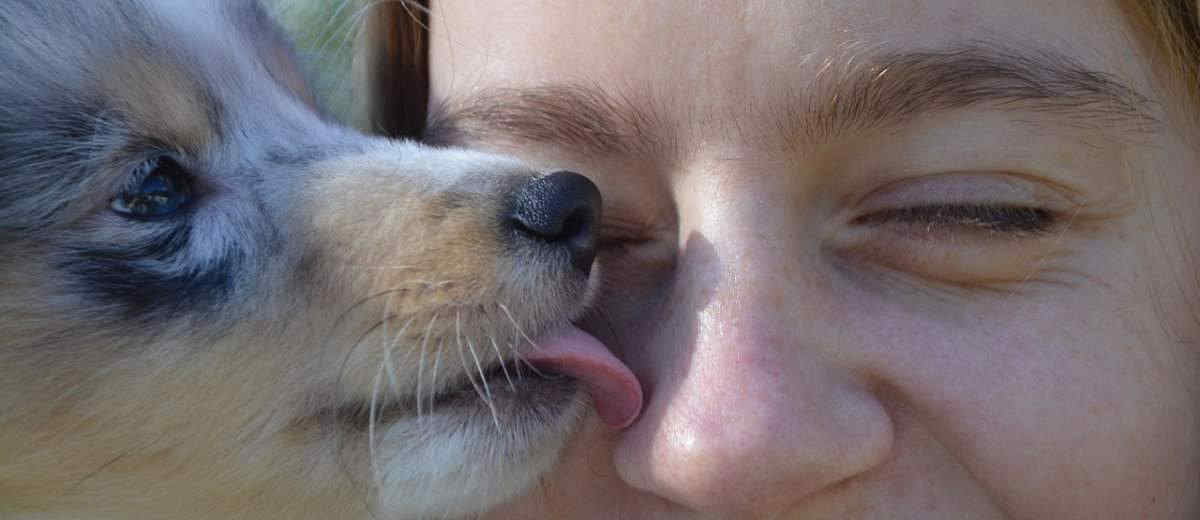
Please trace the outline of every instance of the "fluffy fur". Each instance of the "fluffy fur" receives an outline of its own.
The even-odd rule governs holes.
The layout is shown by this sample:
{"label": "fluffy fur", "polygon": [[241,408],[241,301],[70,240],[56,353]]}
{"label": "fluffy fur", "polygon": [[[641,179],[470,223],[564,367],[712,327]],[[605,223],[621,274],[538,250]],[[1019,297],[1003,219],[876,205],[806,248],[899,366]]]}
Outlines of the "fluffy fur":
{"label": "fluffy fur", "polygon": [[[285,518],[290,519],[451,517],[476,513],[529,488],[552,463],[587,402],[569,379],[536,377],[516,361],[537,335],[566,325],[583,311],[594,278],[573,268],[565,252],[521,238],[504,222],[514,191],[537,175],[517,162],[496,156],[369,137],[323,119],[284,38],[261,8],[252,2],[215,0],[55,2],[10,0],[0,3],[0,415],[0,518]],[[154,159],[165,157],[179,165],[193,196],[180,210],[159,218],[131,218],[109,207]]]}

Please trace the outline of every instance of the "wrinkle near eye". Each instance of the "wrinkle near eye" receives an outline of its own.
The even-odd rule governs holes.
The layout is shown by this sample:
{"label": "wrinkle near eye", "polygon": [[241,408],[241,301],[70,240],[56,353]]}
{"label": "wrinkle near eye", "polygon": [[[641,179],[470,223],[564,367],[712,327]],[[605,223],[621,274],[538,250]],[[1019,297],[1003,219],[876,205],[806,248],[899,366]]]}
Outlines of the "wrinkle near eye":
{"label": "wrinkle near eye", "polygon": [[935,284],[994,289],[1011,288],[1036,282],[1071,283],[1076,280],[1070,274],[1079,270],[1072,262],[1079,250],[1077,243],[1085,239],[1070,231],[1070,221],[1066,220],[1060,230],[1031,234],[996,233],[992,236],[978,230],[922,229],[921,224],[882,222],[842,234],[830,250],[838,262],[853,266],[865,272],[880,269],[892,270]]}

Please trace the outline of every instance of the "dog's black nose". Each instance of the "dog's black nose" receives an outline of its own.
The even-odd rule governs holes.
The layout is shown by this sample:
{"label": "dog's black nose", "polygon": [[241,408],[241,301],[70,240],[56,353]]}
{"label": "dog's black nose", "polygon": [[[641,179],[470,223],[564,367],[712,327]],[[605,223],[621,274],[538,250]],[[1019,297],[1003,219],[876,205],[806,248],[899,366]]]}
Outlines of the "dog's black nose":
{"label": "dog's black nose", "polygon": [[530,181],[517,188],[513,196],[509,221],[514,228],[529,237],[551,244],[565,247],[575,268],[585,272],[589,272],[596,252],[595,226],[600,217],[602,199],[599,190],[588,178],[574,172],[560,171]]}

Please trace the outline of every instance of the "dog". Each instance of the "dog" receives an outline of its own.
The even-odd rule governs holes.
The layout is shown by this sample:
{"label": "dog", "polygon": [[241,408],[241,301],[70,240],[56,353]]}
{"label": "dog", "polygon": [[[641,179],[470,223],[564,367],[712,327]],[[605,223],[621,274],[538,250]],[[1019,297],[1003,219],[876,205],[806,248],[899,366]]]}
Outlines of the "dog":
{"label": "dog", "polygon": [[576,327],[598,286],[597,230],[602,204],[597,187],[576,172],[539,172],[511,158],[371,136],[339,125],[323,114],[285,35],[256,2],[235,0],[102,0],[78,3],[6,0],[0,11],[0,518],[248,518],[447,518],[477,515],[532,488],[550,470],[571,433],[593,409],[613,427],[629,424],[641,403],[636,380],[596,339]]}

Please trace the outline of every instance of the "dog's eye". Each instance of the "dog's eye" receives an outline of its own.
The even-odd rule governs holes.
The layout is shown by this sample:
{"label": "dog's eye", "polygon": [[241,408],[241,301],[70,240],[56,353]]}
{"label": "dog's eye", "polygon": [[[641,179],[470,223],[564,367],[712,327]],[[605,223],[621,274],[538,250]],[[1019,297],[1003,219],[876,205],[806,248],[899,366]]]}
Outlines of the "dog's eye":
{"label": "dog's eye", "polygon": [[118,214],[135,218],[153,218],[171,215],[191,200],[191,188],[188,177],[182,166],[169,157],[159,156],[146,161],[139,166],[130,183],[122,192],[111,201],[110,208]]}

